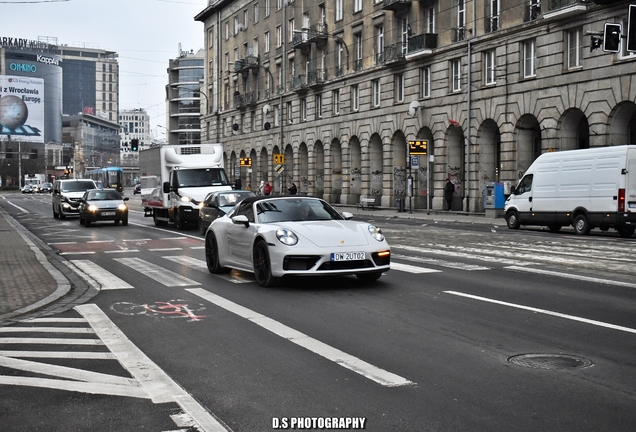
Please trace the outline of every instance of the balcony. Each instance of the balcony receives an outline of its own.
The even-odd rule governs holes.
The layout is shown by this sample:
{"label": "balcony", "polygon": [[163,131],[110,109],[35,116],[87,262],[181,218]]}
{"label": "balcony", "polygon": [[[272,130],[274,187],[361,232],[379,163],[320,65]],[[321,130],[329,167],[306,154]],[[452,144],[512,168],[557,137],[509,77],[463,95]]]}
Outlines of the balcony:
{"label": "balcony", "polygon": [[307,75],[307,83],[310,87],[315,88],[324,85],[326,72],[319,68],[318,70],[309,71]]}
{"label": "balcony", "polygon": [[562,17],[583,12],[587,10],[587,5],[586,0],[547,0],[547,11],[543,12],[543,17],[546,19],[557,16]]}
{"label": "balcony", "polygon": [[452,42],[457,42],[462,41],[466,39],[466,28],[464,27],[459,27],[451,29],[452,33]]}
{"label": "balcony", "polygon": [[234,62],[234,72],[236,73],[243,72],[247,72],[252,69],[254,70],[258,70],[260,66],[259,56],[255,55],[249,55],[243,59],[239,59]]}
{"label": "balcony", "polygon": [[295,49],[300,49],[306,51],[309,49],[311,44],[314,43],[320,46],[324,44],[329,36],[327,24],[313,24],[308,27],[294,33],[292,39],[292,47]]}
{"label": "balcony", "polygon": [[242,109],[246,108],[246,104],[244,95],[242,95],[238,92],[234,92],[234,107],[238,109]]}
{"label": "balcony", "polygon": [[244,101],[246,106],[253,106],[257,104],[258,98],[258,92],[254,91],[250,91],[252,92],[246,92],[245,94]]}
{"label": "balcony", "polygon": [[383,9],[386,10],[391,10],[395,12],[402,12],[407,10],[410,8],[412,1],[410,0],[384,0]]}
{"label": "balcony", "polygon": [[353,61],[353,68],[354,72],[358,72],[362,70],[363,66],[362,61],[362,59],[358,59]]}
{"label": "balcony", "polygon": [[408,48],[407,43],[399,42],[385,47],[384,52],[384,64],[392,64],[401,63],[407,60],[406,59],[405,56]]}
{"label": "balcony", "polygon": [[541,4],[539,3],[535,3],[533,4],[525,5],[524,12],[523,22],[528,22],[533,21],[541,17]]}
{"label": "balcony", "polygon": [[408,53],[410,54],[422,51],[430,51],[438,47],[438,35],[433,33],[426,33],[418,35],[409,38],[408,43]]}
{"label": "balcony", "polygon": [[485,28],[485,32],[487,33],[491,33],[500,30],[500,20],[499,16],[493,16],[491,17],[487,18],[484,20]]}
{"label": "balcony", "polygon": [[306,78],[307,77],[303,74],[304,75],[296,75],[292,76],[291,85],[291,90],[294,91],[298,93],[302,92],[306,92],[308,90],[308,86]]}

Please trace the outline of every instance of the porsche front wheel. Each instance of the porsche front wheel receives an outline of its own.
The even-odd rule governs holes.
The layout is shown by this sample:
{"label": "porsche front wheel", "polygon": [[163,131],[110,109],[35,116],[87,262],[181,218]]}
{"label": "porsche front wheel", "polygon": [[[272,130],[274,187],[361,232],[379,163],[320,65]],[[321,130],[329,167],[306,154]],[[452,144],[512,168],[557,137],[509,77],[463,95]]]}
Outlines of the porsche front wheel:
{"label": "porsche front wheel", "polygon": [[209,271],[214,274],[221,273],[229,271],[229,269],[225,268],[220,265],[219,256],[218,245],[214,234],[210,234],[206,236],[205,247],[205,251],[206,263]]}
{"label": "porsche front wheel", "polygon": [[271,263],[267,244],[262,240],[258,240],[254,246],[253,255],[253,264],[254,274],[257,282],[264,287],[271,287],[277,285],[279,282],[279,278],[273,277],[271,270]]}

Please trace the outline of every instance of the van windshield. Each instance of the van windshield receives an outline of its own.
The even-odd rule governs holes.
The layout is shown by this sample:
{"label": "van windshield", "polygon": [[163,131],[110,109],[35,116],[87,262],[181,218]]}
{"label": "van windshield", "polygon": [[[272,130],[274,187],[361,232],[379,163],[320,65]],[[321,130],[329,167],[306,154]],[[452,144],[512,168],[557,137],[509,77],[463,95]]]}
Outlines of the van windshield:
{"label": "van windshield", "polygon": [[91,180],[84,180],[86,181],[81,181],[63,182],[61,185],[61,192],[80,192],[95,188],[95,183]]}
{"label": "van windshield", "polygon": [[182,187],[221,186],[225,186],[229,184],[223,168],[199,168],[197,169],[186,169],[175,171],[178,186]]}

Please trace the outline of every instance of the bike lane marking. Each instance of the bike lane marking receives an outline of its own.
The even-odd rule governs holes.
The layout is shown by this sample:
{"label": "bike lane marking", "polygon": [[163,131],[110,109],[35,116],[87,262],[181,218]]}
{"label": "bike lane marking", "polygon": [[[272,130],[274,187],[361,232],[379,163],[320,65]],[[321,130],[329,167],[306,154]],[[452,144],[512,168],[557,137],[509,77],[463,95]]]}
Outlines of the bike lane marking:
{"label": "bike lane marking", "polygon": [[176,402],[182,409],[194,419],[203,431],[216,432],[226,432],[230,430],[218,420],[179,385],[175,382],[134,344],[125,335],[95,304],[85,304],[74,308],[88,321],[100,339],[117,358],[120,363],[143,387],[154,403]]}
{"label": "bike lane marking", "polygon": [[180,275],[170,270],[168,270],[139,258],[115,258],[114,260],[137,271],[166,286],[196,286],[201,285],[200,283]]}
{"label": "bike lane marking", "polygon": [[250,321],[259,326],[285,339],[338,364],[377,383],[387,387],[394,387],[410,385],[416,385],[412,381],[370,364],[356,357],[339,350],[266,316],[251,310],[201,288],[186,289],[186,290],[224,309]]}
{"label": "bike lane marking", "polygon": [[135,288],[134,287],[100,266],[89,260],[71,260],[70,262],[75,266],[87,274],[100,285],[100,290],[129,289]]}

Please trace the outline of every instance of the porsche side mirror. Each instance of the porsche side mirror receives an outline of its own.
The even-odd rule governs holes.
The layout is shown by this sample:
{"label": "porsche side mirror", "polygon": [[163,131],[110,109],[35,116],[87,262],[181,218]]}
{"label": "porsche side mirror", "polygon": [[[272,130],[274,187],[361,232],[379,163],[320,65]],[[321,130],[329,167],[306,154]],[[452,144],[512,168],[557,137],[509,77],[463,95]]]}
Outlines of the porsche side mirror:
{"label": "porsche side mirror", "polygon": [[345,220],[349,220],[353,218],[353,214],[349,212],[342,212],[342,216],[343,216]]}
{"label": "porsche side mirror", "polygon": [[236,224],[242,224],[246,227],[250,226],[249,225],[249,222],[246,215],[238,215],[231,218],[233,223]]}

